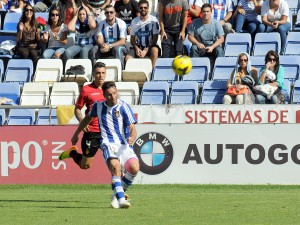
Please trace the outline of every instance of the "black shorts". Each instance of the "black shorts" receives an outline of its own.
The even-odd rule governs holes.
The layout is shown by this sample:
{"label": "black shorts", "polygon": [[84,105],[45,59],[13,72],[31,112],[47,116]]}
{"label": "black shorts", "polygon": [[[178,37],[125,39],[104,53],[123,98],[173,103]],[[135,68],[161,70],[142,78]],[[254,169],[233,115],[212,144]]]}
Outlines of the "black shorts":
{"label": "black shorts", "polygon": [[100,132],[84,132],[84,134],[82,138],[81,143],[82,154],[86,157],[94,157],[98,150],[100,146]]}

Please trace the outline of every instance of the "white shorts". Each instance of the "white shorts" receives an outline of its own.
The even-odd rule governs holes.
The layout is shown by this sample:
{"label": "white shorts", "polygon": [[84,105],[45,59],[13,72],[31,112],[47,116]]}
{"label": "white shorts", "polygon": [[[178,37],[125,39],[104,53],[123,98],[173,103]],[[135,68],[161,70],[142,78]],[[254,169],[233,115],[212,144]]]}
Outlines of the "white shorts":
{"label": "white shorts", "polygon": [[103,152],[103,156],[106,162],[109,159],[114,158],[119,159],[121,165],[123,170],[125,164],[127,160],[131,159],[129,158],[134,158],[138,160],[138,159],[132,147],[127,144],[128,145],[119,145],[111,143],[102,143],[100,146],[100,147]]}

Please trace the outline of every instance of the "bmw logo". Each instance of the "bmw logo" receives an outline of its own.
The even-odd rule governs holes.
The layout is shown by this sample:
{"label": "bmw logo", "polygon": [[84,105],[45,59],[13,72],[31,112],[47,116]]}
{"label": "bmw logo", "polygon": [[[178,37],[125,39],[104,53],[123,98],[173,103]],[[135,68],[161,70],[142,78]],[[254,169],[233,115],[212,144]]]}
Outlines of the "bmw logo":
{"label": "bmw logo", "polygon": [[150,132],[142,135],[137,138],[135,143],[133,147],[136,154],[139,160],[140,164],[140,171],[146,174],[153,175],[159,174],[165,171],[170,165],[172,161],[173,157],[173,147],[171,143],[168,138],[161,134],[156,132]]}

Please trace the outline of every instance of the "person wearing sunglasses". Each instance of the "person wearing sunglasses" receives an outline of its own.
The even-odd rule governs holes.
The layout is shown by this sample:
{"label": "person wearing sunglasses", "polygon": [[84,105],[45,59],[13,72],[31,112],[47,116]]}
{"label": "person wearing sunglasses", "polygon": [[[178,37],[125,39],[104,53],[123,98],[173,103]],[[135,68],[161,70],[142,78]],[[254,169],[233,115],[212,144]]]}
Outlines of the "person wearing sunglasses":
{"label": "person wearing sunglasses", "polygon": [[[235,69],[232,72],[229,80],[227,83],[227,88],[234,85],[238,90],[242,85],[246,85],[248,86],[250,90],[250,94],[242,95],[244,94],[238,95],[234,95],[236,96],[226,94],[223,98],[223,104],[233,104],[231,103],[240,104],[253,104],[255,101],[254,95],[252,93],[251,89],[254,85],[258,83],[258,72],[256,68],[252,66],[251,65],[250,56],[246,53],[242,53],[237,57],[237,61]],[[252,83],[247,82],[246,84],[245,80],[246,76],[249,81],[250,79]]]}
{"label": "person wearing sunglasses", "polygon": [[126,31],[126,23],[122,20],[116,17],[114,6],[108,5],[105,10],[106,19],[99,22],[96,37],[97,35],[97,46],[93,47],[89,54],[91,59],[94,63],[99,59],[112,57],[120,59],[121,63],[124,69],[124,56],[127,52],[125,45],[127,36]]}
{"label": "person wearing sunglasses", "polygon": [[31,5],[26,5],[22,13],[20,20],[17,27],[18,28],[17,35],[17,42],[18,44],[17,49],[17,53],[21,58],[26,59],[30,58],[33,62],[34,67],[35,66],[38,60],[38,58],[41,52],[38,43],[39,45],[40,39],[41,41],[40,34],[40,30],[36,21],[35,14]]}
{"label": "person wearing sunglasses", "polygon": [[159,24],[157,18],[149,14],[149,4],[147,0],[140,0],[138,4],[140,12],[140,16],[132,20],[131,27],[132,27],[130,35],[131,35],[131,39],[132,48],[125,57],[125,61],[131,58],[143,58],[148,57],[151,59],[153,69],[157,59],[160,55],[160,49],[157,43],[159,32]]}
{"label": "person wearing sunglasses", "polygon": [[258,84],[261,85],[267,84],[271,86],[272,87],[276,87],[277,89],[278,90],[274,93],[281,93],[279,94],[274,94],[271,96],[266,96],[265,94],[261,93],[256,94],[256,97],[255,102],[258,104],[275,104],[284,103],[286,99],[281,99],[283,96],[284,98],[287,96],[286,91],[286,89],[284,85],[284,69],[280,64],[279,57],[278,53],[272,50],[271,50],[266,54],[265,59],[265,68],[260,69],[260,76]]}
{"label": "person wearing sunglasses", "polygon": [[65,51],[65,47],[67,43],[67,28],[65,24],[63,22],[60,9],[55,5],[53,5],[49,13],[48,25],[46,26],[45,31],[43,37],[43,42],[48,43],[48,47],[43,53],[43,58],[61,58],[62,55]]}

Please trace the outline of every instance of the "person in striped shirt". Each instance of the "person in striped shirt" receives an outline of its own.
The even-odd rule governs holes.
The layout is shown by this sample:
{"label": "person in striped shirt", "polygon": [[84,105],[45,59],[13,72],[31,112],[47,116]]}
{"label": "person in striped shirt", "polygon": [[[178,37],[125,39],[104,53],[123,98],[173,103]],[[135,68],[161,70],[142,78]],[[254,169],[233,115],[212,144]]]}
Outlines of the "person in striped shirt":
{"label": "person in striped shirt", "polygon": [[102,88],[106,101],[94,103],[91,111],[80,123],[71,140],[73,145],[77,144],[79,134],[90,122],[94,117],[98,117],[100,132],[100,147],[103,152],[103,156],[107,164],[112,176],[112,188],[114,195],[111,204],[113,208],[126,208],[130,207],[130,203],[125,198],[124,192],[132,183],[139,170],[139,162],[137,157],[133,150],[133,145],[137,135],[135,125],[137,122],[132,110],[128,104],[118,98],[118,92],[116,85],[113,81],[108,81],[103,83]]}

